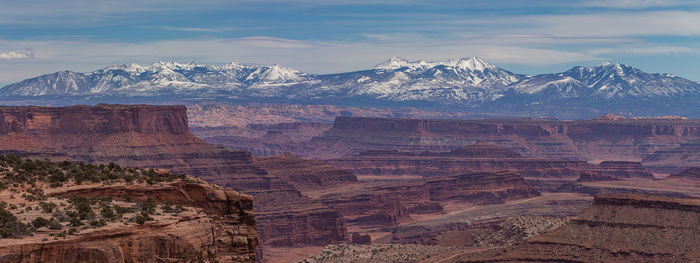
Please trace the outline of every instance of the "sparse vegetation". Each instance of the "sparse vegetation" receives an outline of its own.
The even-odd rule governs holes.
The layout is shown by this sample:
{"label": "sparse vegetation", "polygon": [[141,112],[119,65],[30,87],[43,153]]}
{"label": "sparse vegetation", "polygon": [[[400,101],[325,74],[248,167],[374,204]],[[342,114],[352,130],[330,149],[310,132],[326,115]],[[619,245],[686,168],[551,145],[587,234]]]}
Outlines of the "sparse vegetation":
{"label": "sparse vegetation", "polygon": [[[136,181],[151,184],[162,182],[169,182],[179,179],[181,180],[186,179],[186,175],[178,175],[167,172],[159,172],[153,169],[125,168],[113,163],[107,165],[101,164],[97,165],[93,164],[86,164],[82,162],[73,163],[65,161],[63,162],[52,162],[48,160],[41,160],[23,159],[11,154],[9,155],[0,155],[0,162],[4,176],[0,180],[0,189],[6,188],[10,185],[23,184],[27,183],[34,185],[38,182],[43,182],[47,183],[52,187],[59,187],[71,181],[76,184],[83,184],[84,182],[99,183],[128,182]],[[40,188],[32,188],[28,193],[27,198],[31,198],[34,200],[45,200],[45,196]]]}
{"label": "sparse vegetation", "polygon": [[[76,234],[82,229],[99,228],[114,222],[119,222],[128,225],[130,221],[142,225],[149,221],[157,220],[153,217],[164,213],[175,215],[188,210],[180,205],[175,206],[171,203],[159,203],[151,198],[141,199],[140,203],[133,201],[130,193],[125,193],[115,200],[108,196],[87,197],[82,195],[62,196],[49,195],[48,188],[67,187],[83,184],[95,184],[108,185],[121,182],[126,184],[143,183],[154,184],[188,179],[185,175],[176,175],[163,170],[145,169],[129,167],[125,168],[113,163],[96,165],[79,162],[52,162],[48,160],[39,160],[23,159],[13,155],[0,155],[0,191],[6,191],[8,199],[0,202],[0,238],[20,238],[24,236],[45,233],[55,239]],[[41,228],[40,232],[33,232]]]}

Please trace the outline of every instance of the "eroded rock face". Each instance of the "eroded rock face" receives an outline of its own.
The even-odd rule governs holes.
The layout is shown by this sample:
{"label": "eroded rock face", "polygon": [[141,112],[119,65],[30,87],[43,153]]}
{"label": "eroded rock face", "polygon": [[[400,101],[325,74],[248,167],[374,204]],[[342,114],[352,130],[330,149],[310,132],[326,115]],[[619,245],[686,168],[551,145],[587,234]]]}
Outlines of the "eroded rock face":
{"label": "eroded rock face", "polygon": [[[255,163],[253,156],[249,151],[229,149],[204,142],[190,133],[187,124],[187,109],[183,106],[116,105],[100,105],[94,106],[46,107],[0,107],[0,153],[13,153],[23,157],[103,163],[113,162],[125,166],[162,168],[199,177],[209,182],[219,184],[243,193],[256,195],[255,210],[260,212],[261,239],[263,243],[269,241],[279,244],[298,246],[308,244],[299,242],[322,243],[326,244],[348,240],[346,234],[341,215],[335,210],[313,202],[305,202],[292,206],[267,206],[263,200],[296,200],[285,197],[300,195],[299,191],[284,179],[268,172]],[[303,221],[332,228],[322,232],[310,232],[322,227],[292,228],[274,228],[271,224],[285,224],[294,225]],[[321,184],[327,183],[324,178],[302,177]],[[277,238],[291,241],[276,242]]]}
{"label": "eroded rock face", "polygon": [[232,190],[205,183],[191,183],[179,181],[172,183],[161,183],[150,185],[144,183],[129,185],[121,184],[105,186],[101,185],[86,185],[78,187],[59,187],[48,192],[50,196],[66,196],[79,195],[89,197],[109,197],[120,199],[126,196],[136,201],[150,198],[158,202],[169,202],[202,210],[197,216],[187,216],[180,219],[150,223],[143,225],[131,224],[115,228],[111,227],[69,236],[67,239],[22,242],[18,241],[0,243],[0,262],[180,262],[256,262],[256,248],[259,242],[252,209],[253,201],[252,197],[238,193]]}
{"label": "eroded rock face", "polygon": [[520,175],[514,172],[505,171],[492,173],[475,173],[452,176],[445,176],[411,180],[401,180],[393,182],[382,182],[366,183],[354,186],[349,186],[334,193],[321,196],[320,200],[325,204],[338,209],[350,224],[368,226],[392,226],[409,219],[411,214],[443,213],[443,203],[448,202],[470,203],[476,205],[502,203],[506,201],[538,196],[539,192],[530,187]]}
{"label": "eroded rock face", "polygon": [[670,175],[669,178],[680,178],[689,179],[700,180],[700,168],[696,167],[692,167],[685,170],[679,173]]}
{"label": "eroded rock face", "polygon": [[528,239],[521,244],[507,250],[491,251],[474,257],[464,262],[692,262],[698,259],[700,255],[700,220],[700,200],[657,196],[630,194],[609,194],[595,197],[594,204],[563,226],[547,233]]}
{"label": "eroded rock face", "polygon": [[607,161],[595,166],[583,161],[558,160],[524,157],[512,150],[485,143],[476,144],[445,152],[422,152],[418,153],[397,151],[370,151],[362,152],[358,156],[326,160],[326,162],[351,171],[357,175],[381,176],[415,175],[428,177],[446,175],[456,175],[465,173],[499,171],[504,170],[514,170],[527,177],[578,177],[582,172],[593,173],[620,178],[650,178],[654,177],[638,162],[614,161]]}
{"label": "eroded rock face", "polygon": [[700,167],[700,140],[696,140],[691,142],[681,144],[676,148],[661,150],[657,151],[650,155],[645,157],[642,162],[646,166],[655,171],[669,173],[677,173],[691,167]]}
{"label": "eroded rock face", "polygon": [[405,119],[337,117],[332,128],[323,135],[312,140],[315,150],[307,154],[319,158],[335,158],[355,155],[366,150],[394,150],[418,152],[423,151],[446,151],[466,146],[482,141],[513,150],[526,156],[535,156],[543,158],[577,160],[618,160],[622,157],[628,160],[640,160],[645,156],[659,150],[671,149],[681,143],[700,138],[700,121],[678,119],[674,120],[644,119],[568,121],[551,121],[528,119],[499,120],[495,119],[475,120],[429,120]]}

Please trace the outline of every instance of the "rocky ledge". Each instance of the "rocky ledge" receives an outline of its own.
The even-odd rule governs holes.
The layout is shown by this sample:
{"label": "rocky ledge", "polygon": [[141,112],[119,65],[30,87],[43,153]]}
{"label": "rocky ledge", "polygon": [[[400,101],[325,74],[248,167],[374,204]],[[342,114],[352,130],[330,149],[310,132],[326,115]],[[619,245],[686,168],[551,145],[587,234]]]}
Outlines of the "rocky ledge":
{"label": "rocky ledge", "polygon": [[547,233],[529,239],[517,246],[507,249],[497,249],[475,255],[463,262],[693,262],[700,258],[700,204],[700,199],[678,198],[632,194],[612,194],[595,196],[594,204],[563,226]]}
{"label": "rocky ledge", "polygon": [[224,188],[206,183],[194,177],[173,174],[165,170],[123,168],[117,165],[92,165],[25,160],[12,156],[0,156],[0,200],[0,212],[3,216],[0,231],[0,262],[181,262],[256,262],[256,251],[258,239],[252,207],[253,201],[252,197]]}

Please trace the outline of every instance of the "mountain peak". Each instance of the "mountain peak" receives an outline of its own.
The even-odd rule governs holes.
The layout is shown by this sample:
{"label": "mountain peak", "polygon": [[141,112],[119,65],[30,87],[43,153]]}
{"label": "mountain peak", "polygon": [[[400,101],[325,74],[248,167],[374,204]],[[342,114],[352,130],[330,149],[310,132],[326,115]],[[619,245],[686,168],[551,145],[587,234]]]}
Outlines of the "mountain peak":
{"label": "mountain peak", "polygon": [[378,69],[395,69],[405,67],[410,67],[410,66],[415,63],[410,62],[406,59],[401,57],[392,57],[378,64],[373,68]]}
{"label": "mountain peak", "polygon": [[443,61],[426,62],[425,60],[411,61],[401,57],[392,57],[385,61],[375,66],[375,69],[379,69],[392,70],[402,68],[409,68],[413,69],[418,68],[429,68],[437,66],[444,66],[462,69],[468,69],[472,71],[482,71],[488,68],[492,69],[497,67],[496,66],[479,57],[473,56],[475,57],[463,58],[454,58]]}
{"label": "mountain peak", "polygon": [[451,60],[444,64],[446,64],[456,68],[464,69],[468,69],[474,71],[483,71],[488,68],[491,69],[496,68],[496,66],[490,63],[479,57],[474,56],[469,58],[463,58],[456,60]]}

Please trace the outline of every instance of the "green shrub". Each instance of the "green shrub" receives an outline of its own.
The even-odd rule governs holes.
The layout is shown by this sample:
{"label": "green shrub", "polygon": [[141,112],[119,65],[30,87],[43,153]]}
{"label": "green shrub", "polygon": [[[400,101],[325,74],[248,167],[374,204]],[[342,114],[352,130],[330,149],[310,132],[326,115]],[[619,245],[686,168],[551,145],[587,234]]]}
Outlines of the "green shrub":
{"label": "green shrub", "polygon": [[42,209],[44,213],[52,213],[56,207],[57,205],[53,203],[49,202],[40,202],[39,204]]}
{"label": "green shrub", "polygon": [[45,227],[43,226],[48,226],[49,222],[50,221],[42,217],[36,217],[32,222],[33,226],[36,228]]}

